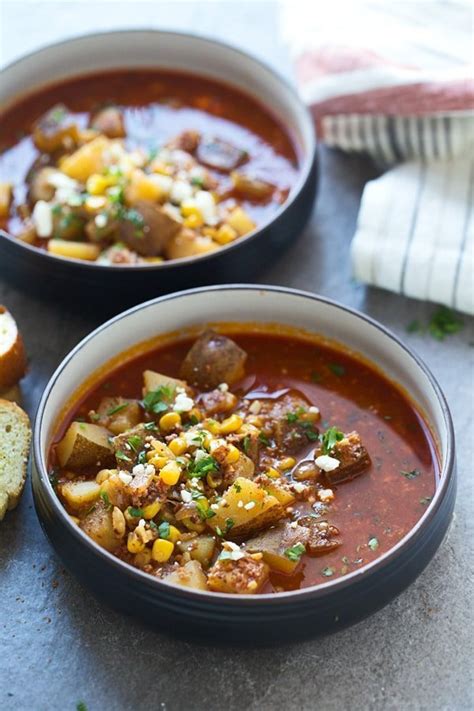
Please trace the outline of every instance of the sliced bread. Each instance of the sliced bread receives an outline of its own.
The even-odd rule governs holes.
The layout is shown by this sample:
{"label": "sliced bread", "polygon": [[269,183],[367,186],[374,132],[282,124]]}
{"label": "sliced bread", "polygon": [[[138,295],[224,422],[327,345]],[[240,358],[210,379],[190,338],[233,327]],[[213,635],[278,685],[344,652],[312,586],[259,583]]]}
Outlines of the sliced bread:
{"label": "sliced bread", "polygon": [[31,429],[29,419],[25,412],[15,403],[0,399],[0,521],[4,518],[6,511],[17,506],[25,484],[31,437]]}
{"label": "sliced bread", "polygon": [[0,305],[0,392],[8,389],[14,386],[24,375],[26,371],[26,356],[22,338],[19,332],[15,321],[11,314],[4,306]]}

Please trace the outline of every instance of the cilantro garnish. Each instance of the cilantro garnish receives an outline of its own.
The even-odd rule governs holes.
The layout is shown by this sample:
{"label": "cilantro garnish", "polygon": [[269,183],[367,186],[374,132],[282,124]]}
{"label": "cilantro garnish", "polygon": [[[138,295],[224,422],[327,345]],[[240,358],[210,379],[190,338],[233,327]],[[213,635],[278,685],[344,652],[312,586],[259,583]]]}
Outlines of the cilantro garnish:
{"label": "cilantro garnish", "polygon": [[323,454],[329,454],[333,449],[336,444],[344,438],[344,433],[339,430],[335,427],[329,427],[325,433],[319,436],[321,443],[321,450]]}
{"label": "cilantro garnish", "polygon": [[291,561],[298,562],[305,551],[305,547],[302,543],[298,543],[288,548],[284,551],[284,555]]}
{"label": "cilantro garnish", "polygon": [[233,484],[234,488],[238,494],[239,493],[240,493],[242,488],[240,484],[236,483]]}
{"label": "cilantro garnish", "polygon": [[231,518],[227,518],[225,521],[226,526],[225,533],[228,533],[230,530],[234,525],[234,520]]}
{"label": "cilantro garnish", "polygon": [[85,703],[82,701],[81,701],[77,703],[76,707],[76,711],[87,711],[87,707]]}
{"label": "cilantro garnish", "polygon": [[159,414],[164,412],[169,409],[169,404],[174,392],[173,388],[166,386],[160,386],[157,390],[151,391],[146,394],[142,401],[142,406],[147,410],[155,414]]}
{"label": "cilantro garnish", "polygon": [[421,473],[421,471],[417,469],[414,469],[409,471],[401,470],[401,475],[410,480],[415,478],[419,476]]}
{"label": "cilantro garnish", "polygon": [[377,550],[379,546],[379,542],[377,538],[375,537],[371,537],[368,542],[368,547],[373,551]]}
{"label": "cilantro garnish", "polygon": [[143,425],[143,427],[148,431],[153,431],[157,429],[155,422],[148,422]]}
{"label": "cilantro garnish", "polygon": [[337,363],[329,363],[328,366],[329,370],[334,374],[339,377],[340,377],[344,376],[346,371],[345,367]]}
{"label": "cilantro garnish", "polygon": [[206,455],[197,460],[192,461],[188,467],[187,474],[192,478],[202,478],[211,473],[218,471],[218,464],[216,460],[210,455]]}
{"label": "cilantro garnish", "polygon": [[143,511],[141,508],[137,508],[129,506],[127,510],[128,510],[129,515],[135,518],[139,518],[143,517]]}
{"label": "cilantro garnish", "polygon": [[104,503],[107,509],[113,508],[111,503],[108,495],[106,491],[100,491],[100,497]]}
{"label": "cilantro garnish", "polygon": [[406,328],[407,332],[412,333],[418,333],[423,334],[427,332],[436,340],[443,341],[447,336],[452,335],[460,331],[464,326],[464,321],[452,310],[445,306],[441,306],[433,313],[426,327],[418,320],[414,320],[409,323]]}
{"label": "cilantro garnish", "polygon": [[330,567],[325,567],[321,572],[323,576],[327,577],[331,577],[334,573],[334,569]]}
{"label": "cilantro garnish", "polygon": [[250,435],[246,435],[243,440],[242,443],[243,449],[246,455],[247,454],[248,454],[251,444],[251,439]]}
{"label": "cilantro garnish", "polygon": [[[196,506],[198,513],[200,517],[203,521],[211,518],[216,515],[214,511],[208,507],[204,503],[198,499],[196,502]],[[203,498],[202,496],[199,498]]]}
{"label": "cilantro garnish", "polygon": [[260,432],[258,436],[259,441],[266,446],[270,446],[270,441],[267,437],[263,432]]}
{"label": "cilantro garnish", "polygon": [[168,539],[170,534],[170,525],[168,521],[163,521],[158,527],[158,533],[161,539]]}
{"label": "cilantro garnish", "polygon": [[111,416],[122,410],[127,407],[129,403],[124,403],[116,406],[108,410],[106,413],[107,416]]}
{"label": "cilantro garnish", "polygon": [[117,450],[115,453],[116,458],[119,460],[129,462],[131,461],[129,457],[121,450]]}
{"label": "cilantro garnish", "polygon": [[137,463],[145,465],[147,462],[147,454],[146,450],[141,450],[138,455],[137,459]]}
{"label": "cilantro garnish", "polygon": [[137,452],[140,447],[142,446],[143,442],[141,437],[137,435],[133,435],[127,439],[127,442],[131,448],[134,452]]}

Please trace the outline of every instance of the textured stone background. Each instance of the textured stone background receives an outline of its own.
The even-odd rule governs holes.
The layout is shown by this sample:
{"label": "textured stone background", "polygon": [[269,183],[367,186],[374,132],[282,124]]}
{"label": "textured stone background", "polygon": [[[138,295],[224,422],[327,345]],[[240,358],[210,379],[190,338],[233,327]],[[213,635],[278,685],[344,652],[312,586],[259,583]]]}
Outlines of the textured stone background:
{"label": "textured stone background", "polygon": [[[469,319],[463,332],[441,344],[426,337],[405,334],[405,325],[413,318],[427,319],[435,308],[351,282],[347,256],[363,184],[377,173],[368,161],[320,150],[322,182],[316,208],[308,230],[279,262],[261,272],[261,281],[310,289],[361,309],[382,321],[404,338],[427,361],[445,391],[452,409],[458,440],[459,485],[456,515],[450,534],[431,564],[410,589],[367,621],[331,637],[294,646],[252,651],[206,648],[169,639],[101,605],[63,569],[41,531],[33,509],[29,485],[19,508],[8,516],[0,531],[0,708],[22,711],[73,711],[82,699],[90,711],[125,711],[130,708],[169,711],[192,709],[264,711],[289,709],[464,710],[473,708],[472,657],[472,441],[472,370],[474,330]],[[275,4],[271,2],[166,3],[4,2],[1,6],[1,59],[3,63],[50,41],[92,30],[132,26],[183,29],[221,38],[246,48],[288,74],[289,66],[285,51],[278,42]],[[102,320],[100,314],[69,312],[57,304],[41,304],[2,282],[0,300],[14,311],[25,337],[32,365],[24,386],[27,408],[32,416],[50,374],[69,349]]]}

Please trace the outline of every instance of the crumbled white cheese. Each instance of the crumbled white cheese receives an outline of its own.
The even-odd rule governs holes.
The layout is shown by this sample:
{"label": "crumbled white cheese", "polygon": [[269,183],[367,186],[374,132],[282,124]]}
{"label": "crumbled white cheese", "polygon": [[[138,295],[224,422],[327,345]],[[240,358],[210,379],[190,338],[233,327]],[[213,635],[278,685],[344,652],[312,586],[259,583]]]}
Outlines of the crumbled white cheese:
{"label": "crumbled white cheese", "polygon": [[173,182],[170,192],[170,198],[172,202],[176,204],[180,204],[184,201],[189,200],[192,196],[193,191],[191,186],[188,182],[181,180],[177,180]]}
{"label": "crumbled white cheese", "polygon": [[326,472],[332,471],[336,469],[340,466],[340,461],[337,459],[328,455],[322,455],[317,457],[315,461],[316,465],[321,469]]}
{"label": "crumbled white cheese", "polygon": [[229,388],[228,384],[226,383],[222,383],[218,385],[218,387],[219,391],[224,392],[228,392]]}
{"label": "crumbled white cheese", "polygon": [[149,174],[149,179],[158,186],[158,187],[165,195],[169,195],[173,185],[173,180],[170,176],[161,174]]}
{"label": "crumbled white cheese", "polygon": [[213,196],[211,192],[202,190],[200,190],[196,193],[195,198],[196,204],[203,217],[205,223],[210,226],[215,226],[219,221],[216,204]]}
{"label": "crumbled white cheese", "polygon": [[294,482],[292,485],[293,489],[298,493],[300,493],[304,492],[307,488],[307,486],[299,482]]}
{"label": "crumbled white cheese", "polygon": [[173,406],[173,410],[177,412],[188,412],[193,409],[194,405],[194,400],[185,394],[187,393],[179,392],[176,397]]}
{"label": "crumbled white cheese", "polygon": [[184,151],[180,149],[173,149],[170,154],[171,161],[179,166],[185,166],[189,164],[190,160],[190,155]]}
{"label": "crumbled white cheese", "polygon": [[104,228],[107,224],[108,218],[107,220],[107,215],[103,213],[100,213],[95,217],[94,221],[96,226],[100,229]]}
{"label": "crumbled white cheese", "polygon": [[53,187],[57,189],[62,188],[66,188],[73,191],[78,189],[78,182],[68,176],[64,173],[60,171],[56,171],[49,174],[46,179],[46,182]]}
{"label": "crumbled white cheese", "polygon": [[180,493],[182,501],[185,503],[190,503],[192,500],[192,493],[186,490],[182,490]]}
{"label": "crumbled white cheese", "polygon": [[191,179],[196,178],[201,180],[205,178],[206,174],[206,173],[205,169],[201,166],[197,165],[191,168],[189,172],[189,175]]}
{"label": "crumbled white cheese", "polygon": [[118,471],[118,476],[123,483],[127,485],[132,481],[133,477],[128,472],[122,471]]}
{"label": "crumbled white cheese", "polygon": [[250,406],[248,411],[252,413],[252,414],[257,415],[259,414],[262,406],[261,402],[258,400],[254,400]]}
{"label": "crumbled white cheese", "polygon": [[198,449],[195,453],[195,461],[198,462],[203,459],[208,457],[208,455],[206,451],[202,449]]}
{"label": "crumbled white cheese", "polygon": [[244,505],[242,500],[239,500],[237,506],[239,507],[237,508],[242,508]]}
{"label": "crumbled white cheese", "polygon": [[53,219],[52,208],[50,204],[43,200],[38,200],[35,205],[32,214],[32,220],[38,237],[43,238],[47,238],[51,236],[53,228]]}
{"label": "crumbled white cheese", "polygon": [[214,504],[216,503],[210,505],[210,508],[214,511],[218,510],[219,508],[218,504]]}
{"label": "crumbled white cheese", "polygon": [[143,465],[145,464],[138,464],[134,466],[132,470],[132,474],[135,476],[145,475],[149,476],[154,474],[155,472],[153,465],[149,464]]}
{"label": "crumbled white cheese", "polygon": [[298,524],[297,521],[291,521],[293,522],[289,523],[289,527],[293,528],[293,529],[297,527]]}
{"label": "crumbled white cheese", "polygon": [[315,406],[310,406],[308,410],[309,413],[315,414],[319,414],[320,412],[319,408]]}
{"label": "crumbled white cheese", "polygon": [[335,499],[333,490],[329,489],[318,490],[318,497],[322,503],[327,503],[331,501]]}
{"label": "crumbled white cheese", "polygon": [[256,504],[255,503],[254,501],[251,501],[244,505],[244,507],[246,510],[250,510],[254,508]]}
{"label": "crumbled white cheese", "polygon": [[183,222],[183,218],[180,211],[176,206],[169,202],[166,202],[163,206],[164,211],[171,217],[175,220],[181,222]]}
{"label": "crumbled white cheese", "polygon": [[240,546],[235,543],[231,541],[226,541],[224,542],[223,543],[223,548],[229,550],[236,551],[240,551]]}

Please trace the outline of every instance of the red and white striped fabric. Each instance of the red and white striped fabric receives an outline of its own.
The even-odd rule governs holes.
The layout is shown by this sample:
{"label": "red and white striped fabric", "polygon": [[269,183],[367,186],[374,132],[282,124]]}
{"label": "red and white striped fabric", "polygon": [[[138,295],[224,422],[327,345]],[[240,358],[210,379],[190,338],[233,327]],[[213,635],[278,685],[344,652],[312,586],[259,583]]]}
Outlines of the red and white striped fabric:
{"label": "red and white striped fabric", "polygon": [[[474,314],[474,230],[472,209],[474,176],[474,76],[472,62],[472,6],[465,2],[440,2],[436,0],[404,2],[365,2],[299,3],[294,0],[283,5],[281,20],[282,31],[292,53],[298,85],[315,118],[319,139],[327,145],[344,151],[368,153],[390,171],[365,187],[357,229],[351,252],[355,278],[417,298],[435,301]],[[403,166],[392,168],[399,162],[407,162]]]}

